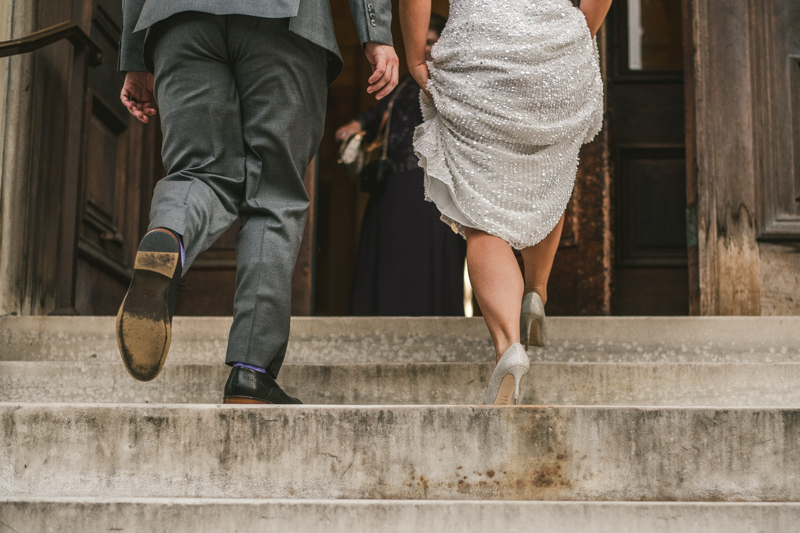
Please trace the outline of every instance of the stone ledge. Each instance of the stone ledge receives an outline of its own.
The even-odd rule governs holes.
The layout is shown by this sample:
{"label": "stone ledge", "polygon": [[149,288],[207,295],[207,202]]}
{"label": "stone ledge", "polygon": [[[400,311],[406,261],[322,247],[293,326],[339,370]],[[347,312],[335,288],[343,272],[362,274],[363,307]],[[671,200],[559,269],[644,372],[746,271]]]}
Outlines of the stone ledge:
{"label": "stone ledge", "polygon": [[800,501],[800,409],[760,408],[719,409],[701,408],[563,407],[398,406],[358,407],[286,406],[248,407],[203,405],[181,406],[26,404],[0,404],[0,419],[4,444],[0,449],[0,495],[31,496],[253,497],[406,499]]}
{"label": "stone ledge", "polygon": [[[800,362],[800,317],[554,317],[548,320],[549,342],[546,348],[529,350],[535,361],[575,362]],[[492,360],[493,352],[488,332],[482,318],[425,317],[421,318],[376,318],[354,317],[308,318],[294,317],[286,362],[302,363],[437,362],[482,362]],[[114,317],[20,317],[0,316],[0,360],[117,361],[119,356],[114,331]],[[218,363],[223,361],[231,319],[176,317],[169,362]]]}
{"label": "stone ledge", "polygon": [[557,502],[418,501],[320,500],[154,499],[78,499],[0,498],[0,522],[11,531],[109,531],[167,533],[218,533],[222,531],[281,531],[303,533],[342,533],[365,532],[398,533],[450,533],[534,531],[541,533],[727,533],[747,532],[794,533],[800,520],[800,504],[747,503]]}
{"label": "stone ledge", "polygon": [[[555,405],[697,406],[800,406],[800,363],[534,363],[523,382],[523,403]],[[156,380],[144,383],[133,380],[120,363],[50,362],[0,362],[0,402],[58,402],[81,403],[219,403],[230,368],[222,364],[168,364]],[[352,405],[408,404],[415,405],[480,404],[494,364],[486,363],[288,364],[284,365],[278,380],[287,392],[309,404]]]}

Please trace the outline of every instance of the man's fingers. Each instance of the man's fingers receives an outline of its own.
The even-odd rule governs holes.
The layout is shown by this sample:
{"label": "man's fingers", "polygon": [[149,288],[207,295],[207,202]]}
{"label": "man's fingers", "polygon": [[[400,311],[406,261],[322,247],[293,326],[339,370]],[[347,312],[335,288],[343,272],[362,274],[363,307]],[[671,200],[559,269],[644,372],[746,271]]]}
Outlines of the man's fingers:
{"label": "man's fingers", "polygon": [[120,97],[121,101],[129,112],[129,113],[142,122],[146,124],[149,122],[149,117],[157,114],[157,109],[153,106],[151,102],[141,102],[130,96],[130,95],[127,91],[123,90]]}
{"label": "man's fingers", "polygon": [[392,66],[387,73],[388,79],[383,87],[375,97],[380,100],[389,94],[393,91],[397,84],[398,80],[397,67]]}
{"label": "man's fingers", "polygon": [[368,81],[371,85],[378,81],[384,76],[386,69],[386,61],[382,56],[378,56],[374,69],[373,73]]}
{"label": "man's fingers", "polygon": [[382,89],[384,89],[389,83],[390,79],[385,75],[381,79],[376,82],[368,87],[367,92],[371,94],[372,93],[377,93],[375,98],[379,100],[388,93],[381,94]]}
{"label": "man's fingers", "polygon": [[146,115],[142,112],[137,110],[137,112],[135,116],[138,120],[146,124],[149,122],[149,119],[147,115]]}
{"label": "man's fingers", "polygon": [[123,88],[123,89],[120,94],[120,99],[122,103],[126,108],[130,110],[133,104],[130,100],[129,94],[126,89]]}
{"label": "man's fingers", "polygon": [[146,124],[149,123],[149,119],[148,115],[155,115],[155,109],[144,110],[139,107],[141,104],[138,105],[133,103],[128,100],[123,102],[126,106],[130,114],[134,116],[138,120]]}
{"label": "man's fingers", "polygon": [[[368,80],[371,84],[368,88],[367,93],[377,93],[391,82],[393,65],[384,61],[381,61],[382,65],[384,68],[381,77],[376,77],[377,72]],[[377,99],[381,99],[385,94],[381,95],[376,95]]]}
{"label": "man's fingers", "polygon": [[399,76],[398,71],[398,66],[394,64],[391,64],[383,78],[379,81],[380,88],[376,97],[379,100],[391,93],[397,85]]}

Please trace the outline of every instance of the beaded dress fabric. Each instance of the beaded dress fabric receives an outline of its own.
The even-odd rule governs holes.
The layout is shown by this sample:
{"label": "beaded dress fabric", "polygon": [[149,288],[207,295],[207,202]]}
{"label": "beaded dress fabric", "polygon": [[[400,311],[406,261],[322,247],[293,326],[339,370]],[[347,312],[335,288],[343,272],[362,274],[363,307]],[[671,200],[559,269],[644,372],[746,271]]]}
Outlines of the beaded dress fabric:
{"label": "beaded dress fabric", "polygon": [[414,147],[425,173],[426,198],[436,203],[444,221],[463,236],[465,225],[498,236],[518,250],[537,244],[553,230],[566,208],[573,189],[581,145],[592,140],[602,127],[603,91],[597,47],[581,11],[568,0],[451,0],[450,17],[438,43],[433,47],[428,87],[434,101],[420,93],[424,123],[415,130]]}

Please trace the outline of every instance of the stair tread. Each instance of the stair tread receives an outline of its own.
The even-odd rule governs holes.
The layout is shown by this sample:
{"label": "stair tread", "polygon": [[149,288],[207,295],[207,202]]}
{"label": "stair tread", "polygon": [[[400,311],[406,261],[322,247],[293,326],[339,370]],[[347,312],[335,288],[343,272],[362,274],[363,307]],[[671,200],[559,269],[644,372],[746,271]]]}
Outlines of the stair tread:
{"label": "stair tread", "polygon": [[0,498],[0,521],[12,530],[25,531],[35,522],[42,530],[95,531],[149,531],[160,533],[239,531],[282,530],[304,533],[351,533],[355,531],[379,531],[383,533],[451,533],[497,531],[530,531],[533,527],[539,533],[640,533],[644,531],[651,533],[728,533],[742,531],[793,532],[800,518],[800,503],[599,502],[540,502],[347,500],[168,499],[126,498]]}
{"label": "stair tread", "polygon": [[[522,388],[522,402],[530,404],[585,405],[601,404],[608,405],[800,406],[800,363],[563,363],[533,362]],[[143,383],[132,380],[119,362],[0,362],[0,401],[147,403],[220,403],[229,368],[223,364],[182,363],[168,364],[155,381]],[[479,404],[494,364],[485,363],[381,363],[285,364],[278,381],[290,394],[310,404]]]}
{"label": "stair tread", "polygon": [[[748,361],[757,362],[800,361],[800,317],[554,317],[548,319],[548,347],[530,350],[531,355],[539,360],[558,361]],[[294,317],[286,361],[299,362],[367,362],[482,361],[491,359],[493,352],[488,332],[482,318],[431,317],[411,318],[338,317],[315,318]],[[0,360],[115,360],[119,357],[114,332],[114,317],[0,317]],[[170,362],[217,362],[223,359],[231,319],[175,317]]]}

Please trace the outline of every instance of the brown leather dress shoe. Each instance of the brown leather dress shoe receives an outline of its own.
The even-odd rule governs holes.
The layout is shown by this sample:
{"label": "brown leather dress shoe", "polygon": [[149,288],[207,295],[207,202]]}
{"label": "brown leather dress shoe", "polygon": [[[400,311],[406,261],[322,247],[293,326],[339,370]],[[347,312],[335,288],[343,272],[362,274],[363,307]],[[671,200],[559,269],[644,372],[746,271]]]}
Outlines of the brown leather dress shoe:
{"label": "brown leather dress shoe", "polygon": [[224,404],[302,404],[301,401],[286,394],[269,374],[260,372],[244,367],[233,367],[224,389]]}

